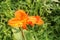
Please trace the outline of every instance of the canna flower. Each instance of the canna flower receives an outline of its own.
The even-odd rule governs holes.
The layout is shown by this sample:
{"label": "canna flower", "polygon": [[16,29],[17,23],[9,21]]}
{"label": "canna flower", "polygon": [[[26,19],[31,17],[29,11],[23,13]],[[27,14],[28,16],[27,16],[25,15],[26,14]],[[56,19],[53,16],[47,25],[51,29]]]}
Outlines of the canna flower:
{"label": "canna flower", "polygon": [[8,21],[8,25],[12,26],[13,27],[22,27],[23,29],[27,29],[27,26],[25,25],[29,25],[34,26],[34,24],[41,25],[44,23],[42,19],[40,18],[42,17],[36,16],[28,16],[28,14],[26,14],[24,10],[19,10],[15,12],[15,17],[11,19]]}

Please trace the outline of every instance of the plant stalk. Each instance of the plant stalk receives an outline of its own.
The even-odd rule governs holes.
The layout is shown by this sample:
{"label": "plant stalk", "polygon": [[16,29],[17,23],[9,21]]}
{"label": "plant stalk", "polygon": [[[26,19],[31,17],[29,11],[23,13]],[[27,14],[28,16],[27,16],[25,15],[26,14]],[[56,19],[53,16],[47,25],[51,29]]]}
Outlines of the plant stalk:
{"label": "plant stalk", "polygon": [[22,28],[18,28],[20,29],[22,34],[23,40],[25,40],[25,38],[24,33]]}

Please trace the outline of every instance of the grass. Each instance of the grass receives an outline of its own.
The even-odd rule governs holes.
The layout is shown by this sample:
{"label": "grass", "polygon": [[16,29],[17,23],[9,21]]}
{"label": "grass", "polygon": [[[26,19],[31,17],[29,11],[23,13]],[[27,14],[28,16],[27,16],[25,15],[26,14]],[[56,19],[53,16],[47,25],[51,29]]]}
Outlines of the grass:
{"label": "grass", "polygon": [[[14,17],[14,13],[16,10],[19,10],[19,9],[25,10],[29,15],[38,15],[41,16],[42,19],[44,20],[45,23],[39,27],[38,25],[37,26],[35,25],[35,27],[34,27],[34,33],[33,30],[30,27],[29,30],[24,33],[27,35],[25,37],[28,37],[26,38],[27,40],[35,40],[35,38],[33,38],[34,35],[35,35],[37,39],[36,40],[60,40],[60,1],[57,2],[57,1],[52,1],[52,0],[0,0],[0,40],[17,40],[14,38],[14,36],[13,36],[14,33],[13,33],[12,29],[15,29],[11,27],[7,24],[8,20],[11,18]],[[32,36],[32,39],[31,39]],[[33,34],[35,34],[33,35]],[[16,36],[17,37],[17,36]]]}

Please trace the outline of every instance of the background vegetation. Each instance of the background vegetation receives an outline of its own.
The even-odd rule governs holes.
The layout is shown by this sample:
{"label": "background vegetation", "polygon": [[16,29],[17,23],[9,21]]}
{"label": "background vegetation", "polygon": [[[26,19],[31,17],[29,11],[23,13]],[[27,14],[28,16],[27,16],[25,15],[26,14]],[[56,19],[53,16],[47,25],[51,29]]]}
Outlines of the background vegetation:
{"label": "background vegetation", "polygon": [[[13,32],[12,32],[12,28],[7,23],[10,18],[14,17],[14,13],[16,10],[21,9],[25,10],[29,15],[38,15],[41,16],[42,19],[44,20],[45,23],[43,25],[41,25],[41,27],[38,27],[35,25],[35,28],[34,29],[36,36],[38,38],[38,40],[60,40],[60,1],[59,0],[0,0],[0,40],[16,40],[13,38]],[[27,35],[27,37],[31,37],[29,35]],[[26,38],[29,39],[29,38]],[[30,34],[28,33],[28,34]],[[30,28],[29,28],[30,29]]]}

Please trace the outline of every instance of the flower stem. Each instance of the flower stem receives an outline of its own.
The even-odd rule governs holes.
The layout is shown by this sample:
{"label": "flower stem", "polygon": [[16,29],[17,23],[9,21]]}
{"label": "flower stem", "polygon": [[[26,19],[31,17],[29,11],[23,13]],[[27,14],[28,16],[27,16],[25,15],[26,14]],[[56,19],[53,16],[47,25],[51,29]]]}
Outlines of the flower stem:
{"label": "flower stem", "polygon": [[23,40],[25,40],[24,33],[22,29],[23,28],[18,28],[20,29],[22,34]]}

